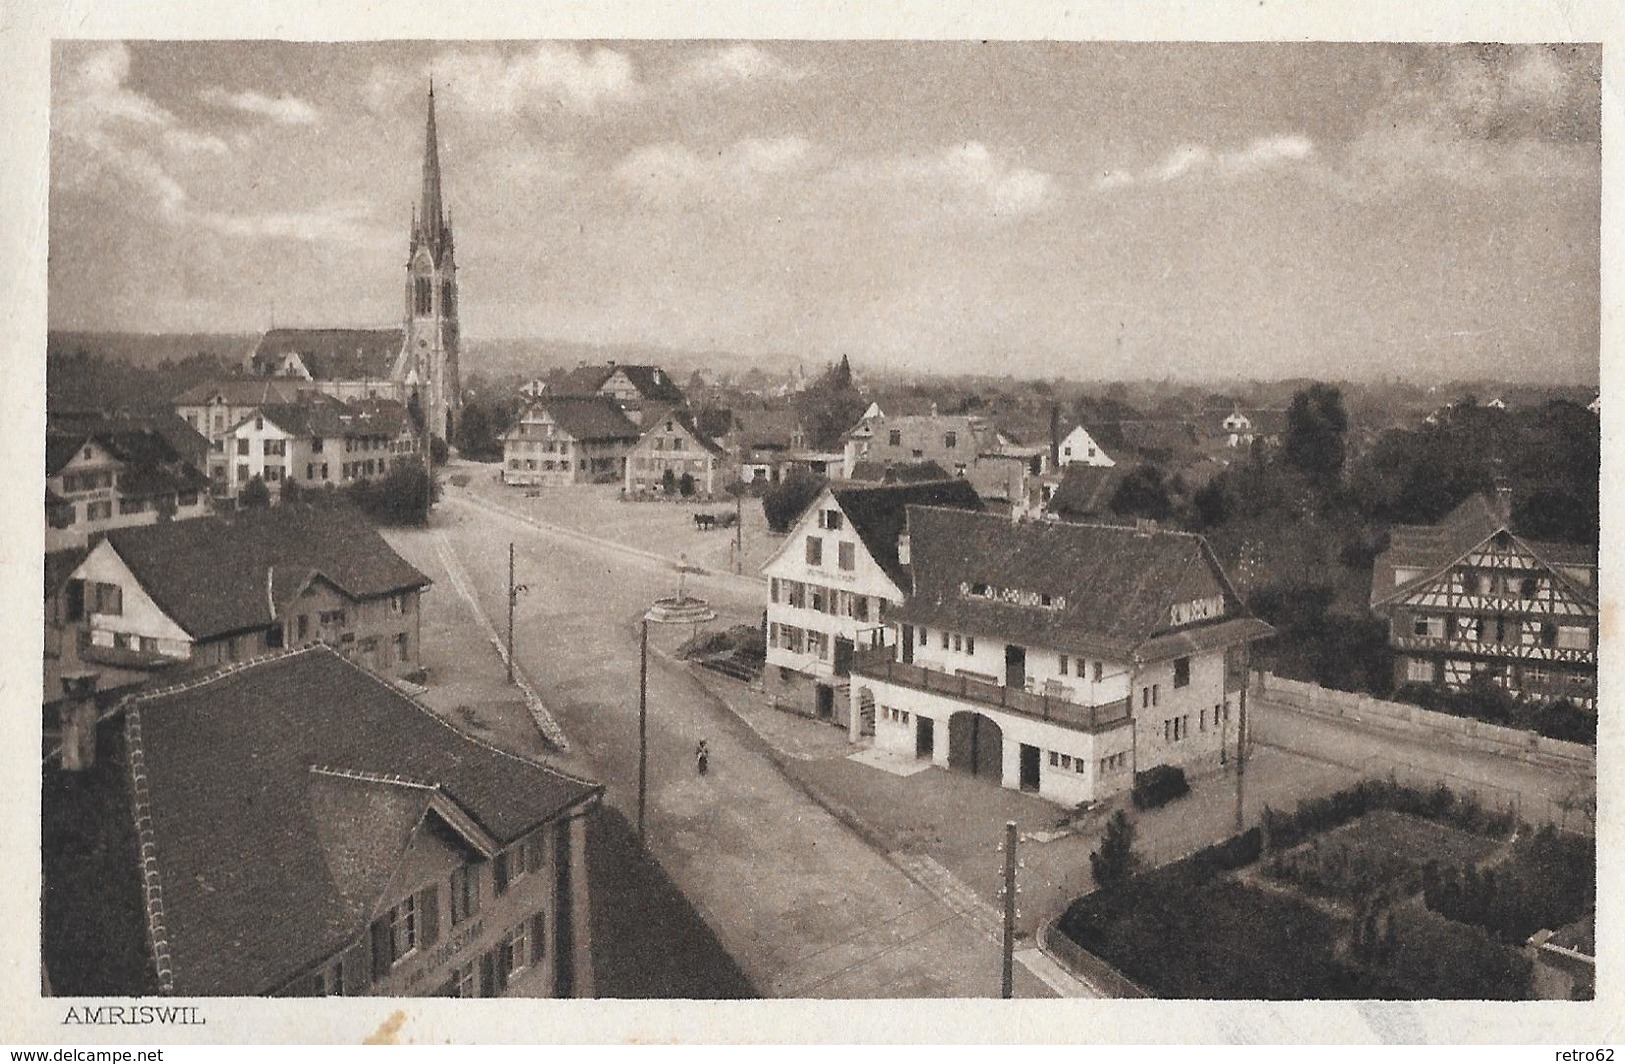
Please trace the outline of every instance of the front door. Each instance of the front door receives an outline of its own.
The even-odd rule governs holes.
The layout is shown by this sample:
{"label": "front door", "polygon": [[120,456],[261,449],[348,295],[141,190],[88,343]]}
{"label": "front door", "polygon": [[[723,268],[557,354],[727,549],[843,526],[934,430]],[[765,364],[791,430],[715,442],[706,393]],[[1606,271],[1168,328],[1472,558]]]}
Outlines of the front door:
{"label": "front door", "polygon": [[1025,648],[1018,645],[1006,645],[1005,655],[1006,686],[1013,688],[1024,688],[1026,680],[1025,665]]}
{"label": "front door", "polygon": [[1039,789],[1040,779],[1040,748],[1023,743],[1020,747],[1020,790],[1035,792]]}
{"label": "front door", "polygon": [[916,759],[932,759],[934,755],[934,719],[916,715]]}

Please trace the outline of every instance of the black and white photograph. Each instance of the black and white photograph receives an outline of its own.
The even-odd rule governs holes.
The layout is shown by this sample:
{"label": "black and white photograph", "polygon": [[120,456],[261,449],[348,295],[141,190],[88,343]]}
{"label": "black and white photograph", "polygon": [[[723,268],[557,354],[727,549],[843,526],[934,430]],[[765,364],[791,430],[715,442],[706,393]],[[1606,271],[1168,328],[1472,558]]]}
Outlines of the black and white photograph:
{"label": "black and white photograph", "polygon": [[[2,1037],[126,1042],[482,1042],[473,1005],[449,999],[507,999],[516,1027],[501,1042],[632,1037],[655,1017],[729,1015],[725,1034],[663,1034],[674,1041],[1328,1040],[1554,1042],[1608,1028],[1605,128],[1617,132],[1618,88],[1597,22],[1551,20],[1547,36],[1455,25],[1405,40],[1235,31],[1233,40],[1043,24],[989,35],[942,18],[926,31],[696,20],[694,28],[584,33],[563,19],[490,36],[364,22],[348,34],[205,17],[200,30],[55,28],[30,48],[36,188],[8,182],[37,295],[8,359],[8,953],[28,1019]],[[581,1026],[582,1009],[621,1002],[623,1035]],[[754,1036],[726,1006],[752,1000],[781,1025]],[[950,1020],[937,1032],[903,1026],[881,998]],[[1194,1001],[1253,1010],[1173,1022]],[[1116,1035],[1079,1017],[1132,1016]]]}

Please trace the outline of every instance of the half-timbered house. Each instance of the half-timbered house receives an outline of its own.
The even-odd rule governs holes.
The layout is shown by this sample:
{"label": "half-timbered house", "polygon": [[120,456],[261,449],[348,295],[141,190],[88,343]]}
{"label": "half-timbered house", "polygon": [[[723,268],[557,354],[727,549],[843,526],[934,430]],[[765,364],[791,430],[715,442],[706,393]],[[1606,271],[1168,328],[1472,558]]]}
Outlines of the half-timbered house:
{"label": "half-timbered house", "polygon": [[1537,541],[1520,536],[1510,525],[1510,498],[1505,490],[1471,497],[1436,526],[1395,526],[1390,547],[1375,560],[1371,598],[1372,611],[1390,622],[1390,643],[1396,655],[1395,682],[1460,689],[1482,672],[1516,695],[1544,702],[1564,698],[1584,707],[1595,708],[1598,610],[1596,553],[1593,547]]}

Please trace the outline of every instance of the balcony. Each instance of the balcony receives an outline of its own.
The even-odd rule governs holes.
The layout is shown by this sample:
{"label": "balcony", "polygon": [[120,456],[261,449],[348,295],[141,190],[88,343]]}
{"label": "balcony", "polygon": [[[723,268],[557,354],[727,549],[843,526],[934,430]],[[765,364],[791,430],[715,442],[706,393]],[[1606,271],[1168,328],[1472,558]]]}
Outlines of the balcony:
{"label": "balcony", "polygon": [[854,678],[868,678],[920,691],[945,695],[955,699],[1057,724],[1074,729],[1093,732],[1105,730],[1128,720],[1131,713],[1131,699],[1127,698],[1095,706],[1086,706],[1058,696],[1035,693],[959,674],[953,674],[895,661],[893,647],[862,650],[854,655],[851,673]]}

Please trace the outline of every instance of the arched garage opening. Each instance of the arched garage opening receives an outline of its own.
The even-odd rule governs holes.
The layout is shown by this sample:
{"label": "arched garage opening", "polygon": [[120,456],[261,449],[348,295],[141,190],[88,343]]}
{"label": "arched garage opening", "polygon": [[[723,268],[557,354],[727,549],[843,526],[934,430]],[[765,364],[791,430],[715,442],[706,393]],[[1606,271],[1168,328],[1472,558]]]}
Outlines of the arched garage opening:
{"label": "arched garage opening", "polygon": [[1002,729],[995,721],[978,713],[963,711],[952,714],[949,723],[949,768],[967,771],[974,776],[987,776],[996,781],[1002,781],[1003,763],[1002,747],[1003,743]]}

